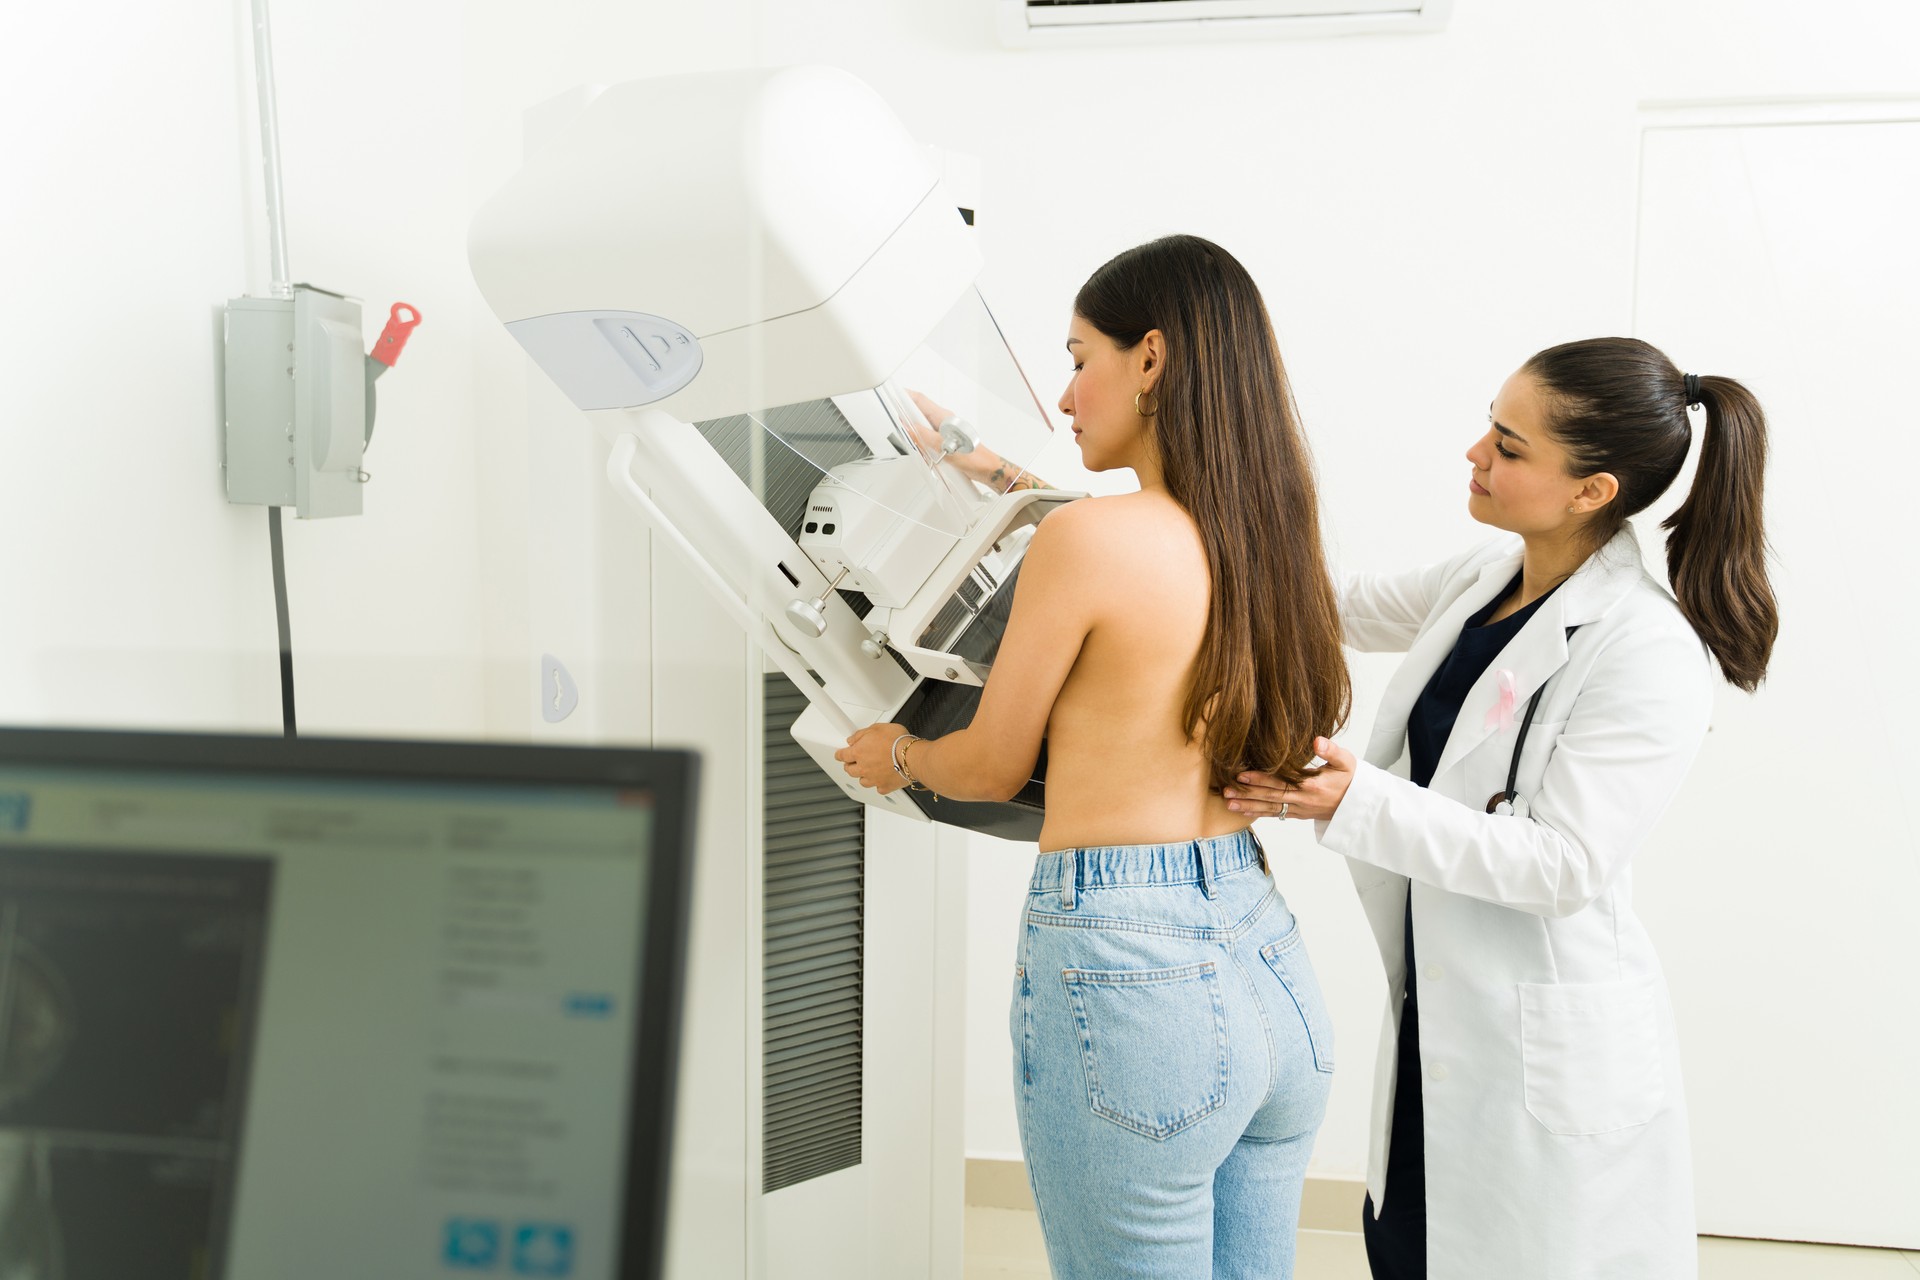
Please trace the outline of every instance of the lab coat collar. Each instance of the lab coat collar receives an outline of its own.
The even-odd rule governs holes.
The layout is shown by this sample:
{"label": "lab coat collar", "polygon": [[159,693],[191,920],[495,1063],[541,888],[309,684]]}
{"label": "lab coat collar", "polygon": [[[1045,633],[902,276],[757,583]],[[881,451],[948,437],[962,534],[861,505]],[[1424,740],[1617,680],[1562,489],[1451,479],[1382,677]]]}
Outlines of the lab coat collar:
{"label": "lab coat collar", "polygon": [[[1523,718],[1528,700],[1568,660],[1567,631],[1600,619],[1627,595],[1644,574],[1638,542],[1630,524],[1580,566],[1544,603],[1493,661],[1470,690],[1435,772],[1435,780],[1494,732],[1508,727],[1497,717],[1488,717],[1499,698],[1503,671],[1512,675],[1514,706],[1509,724]],[[1520,571],[1524,556],[1518,549],[1485,563],[1474,580],[1416,642],[1385,692],[1368,753],[1370,763],[1389,767],[1404,751],[1407,722],[1414,702],[1454,646],[1467,620],[1497,597]]]}

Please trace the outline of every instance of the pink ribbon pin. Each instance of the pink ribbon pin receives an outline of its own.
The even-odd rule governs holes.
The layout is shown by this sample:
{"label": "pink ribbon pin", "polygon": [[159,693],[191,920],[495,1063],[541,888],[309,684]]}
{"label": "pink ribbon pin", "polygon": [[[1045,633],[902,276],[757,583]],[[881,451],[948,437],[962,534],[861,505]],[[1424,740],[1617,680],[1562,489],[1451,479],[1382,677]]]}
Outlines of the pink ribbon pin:
{"label": "pink ribbon pin", "polygon": [[1503,731],[1512,725],[1516,698],[1515,678],[1512,671],[1503,669],[1498,672],[1499,695],[1496,702],[1487,713],[1485,725],[1488,730],[1498,729]]}

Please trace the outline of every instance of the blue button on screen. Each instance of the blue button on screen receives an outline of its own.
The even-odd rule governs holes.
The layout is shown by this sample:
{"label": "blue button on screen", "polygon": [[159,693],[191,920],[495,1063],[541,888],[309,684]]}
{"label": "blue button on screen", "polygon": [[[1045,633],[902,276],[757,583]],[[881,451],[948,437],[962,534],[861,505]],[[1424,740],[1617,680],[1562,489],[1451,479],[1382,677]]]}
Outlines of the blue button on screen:
{"label": "blue button on screen", "polygon": [[571,1227],[557,1224],[527,1223],[516,1228],[514,1239],[513,1272],[520,1275],[565,1277],[573,1273],[573,1233]]}
{"label": "blue button on screen", "polygon": [[464,1270],[481,1270],[494,1268],[500,1259],[501,1232],[498,1224],[492,1221],[464,1218],[449,1218],[445,1225],[443,1261],[447,1267]]}

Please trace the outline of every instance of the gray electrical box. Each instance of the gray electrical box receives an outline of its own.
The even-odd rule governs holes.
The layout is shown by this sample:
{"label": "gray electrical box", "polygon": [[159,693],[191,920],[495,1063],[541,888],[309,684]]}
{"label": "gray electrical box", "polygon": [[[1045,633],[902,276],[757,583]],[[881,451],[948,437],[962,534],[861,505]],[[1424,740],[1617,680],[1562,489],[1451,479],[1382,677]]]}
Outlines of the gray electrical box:
{"label": "gray electrical box", "polygon": [[296,285],[290,298],[237,298],[227,303],[225,358],[225,463],[227,495],[230,503],[294,507],[300,519],[360,514],[363,509],[363,453],[368,431],[367,358],[362,345],[361,310],[358,301],[306,285]]}

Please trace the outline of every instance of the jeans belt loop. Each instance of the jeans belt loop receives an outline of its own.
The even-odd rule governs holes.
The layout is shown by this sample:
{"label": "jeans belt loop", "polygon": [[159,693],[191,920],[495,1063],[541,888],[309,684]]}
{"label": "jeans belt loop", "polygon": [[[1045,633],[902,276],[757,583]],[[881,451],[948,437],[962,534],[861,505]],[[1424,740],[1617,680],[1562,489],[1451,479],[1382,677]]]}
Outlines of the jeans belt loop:
{"label": "jeans belt loop", "polygon": [[1061,854],[1061,909],[1067,911],[1075,910],[1075,895],[1079,866],[1079,849],[1068,849]]}
{"label": "jeans belt loop", "polygon": [[1213,845],[1206,841],[1195,841],[1194,846],[1198,863],[1203,892],[1209,900],[1216,898],[1215,872],[1213,854]]}

